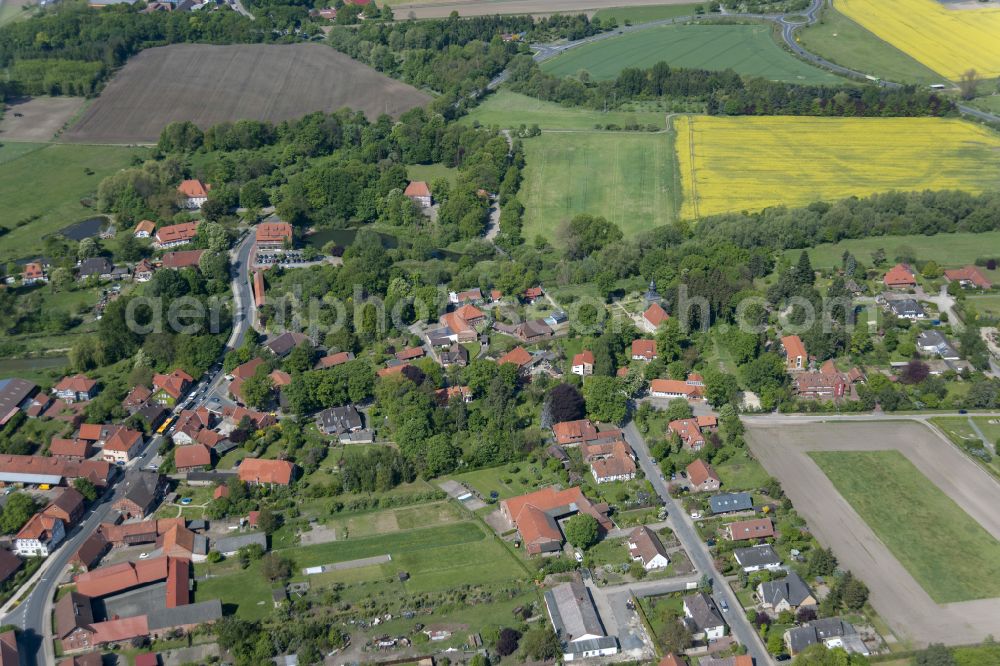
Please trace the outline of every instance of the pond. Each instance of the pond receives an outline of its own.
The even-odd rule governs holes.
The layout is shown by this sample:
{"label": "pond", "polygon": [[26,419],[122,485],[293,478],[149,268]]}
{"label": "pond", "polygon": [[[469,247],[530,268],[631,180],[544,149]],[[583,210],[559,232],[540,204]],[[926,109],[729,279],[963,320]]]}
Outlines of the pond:
{"label": "pond", "polygon": [[80,241],[85,238],[96,237],[110,222],[109,218],[105,216],[95,216],[68,226],[61,229],[59,233],[67,238],[76,241]]}

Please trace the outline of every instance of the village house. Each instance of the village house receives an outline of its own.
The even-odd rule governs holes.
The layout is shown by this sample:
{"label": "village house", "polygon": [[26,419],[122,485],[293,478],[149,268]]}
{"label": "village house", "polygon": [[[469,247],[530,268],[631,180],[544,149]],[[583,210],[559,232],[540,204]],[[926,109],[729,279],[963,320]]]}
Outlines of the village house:
{"label": "village house", "polygon": [[772,546],[768,544],[760,544],[750,547],[742,548],[738,548],[733,551],[734,557],[744,572],[751,573],[763,570],[775,571],[781,569],[782,564],[781,559],[774,550]]}
{"label": "village house", "polygon": [[991,289],[992,284],[980,271],[976,266],[971,265],[956,269],[944,270],[944,278],[950,282],[957,282],[964,288],[971,288],[985,290]]}
{"label": "village house", "polygon": [[501,513],[511,525],[517,529],[527,554],[532,555],[558,552],[562,549],[563,537],[557,521],[578,513],[585,513],[595,518],[605,533],[614,526],[608,516],[608,504],[595,504],[585,497],[579,487],[574,486],[561,491],[549,487],[524,495],[501,501]]}
{"label": "village house", "polygon": [[299,332],[291,331],[286,331],[267,341],[264,346],[273,354],[277,357],[283,357],[287,355],[296,347],[303,344],[313,344],[308,335]]}
{"label": "village house", "polygon": [[630,533],[627,543],[631,559],[641,563],[646,571],[665,568],[669,565],[669,558],[665,548],[657,535],[649,528],[645,526],[639,526]]}
{"label": "village house", "polygon": [[92,533],[81,545],[71,558],[69,563],[74,570],[85,572],[91,570],[107,551],[110,545],[103,533],[98,530]]}
{"label": "village house", "polygon": [[541,319],[534,319],[515,325],[510,325],[499,322],[494,323],[494,329],[501,333],[515,337],[520,340],[527,343],[532,343],[542,339],[553,335],[553,330],[545,320]]}
{"label": "village house", "polygon": [[198,222],[184,222],[179,224],[171,225],[159,228],[155,233],[154,240],[154,247],[158,249],[164,249],[181,245],[191,242],[197,234]]}
{"label": "village house", "polygon": [[688,400],[699,400],[703,398],[704,394],[704,385],[699,381],[693,381],[689,375],[689,380],[655,379],[650,382],[650,396],[658,398],[684,398]]}
{"label": "village house", "polygon": [[669,319],[669,316],[665,309],[658,303],[652,303],[643,313],[640,323],[642,330],[651,333],[655,333],[661,325]]}
{"label": "village house", "polygon": [[440,389],[436,389],[435,394],[436,404],[443,407],[451,403],[452,400],[460,400],[466,404],[471,403],[473,398],[471,388],[467,386],[451,386]]}
{"label": "village house", "polygon": [[101,280],[111,280],[114,266],[106,257],[92,257],[79,262],[77,266],[78,277],[81,281],[90,278],[97,278]]}
{"label": "village house", "polygon": [[655,340],[647,339],[637,339],[632,342],[631,349],[631,359],[637,361],[651,361],[657,358],[656,344]]}
{"label": "village house", "polygon": [[622,438],[622,431],[618,429],[598,430],[594,424],[588,419],[580,419],[580,420],[560,422],[552,425],[552,431],[557,443],[564,446],[588,443],[607,442],[613,442]]}
{"label": "village house", "polygon": [[25,411],[31,417],[35,404],[44,398],[47,404],[47,396],[40,394],[38,384],[19,378],[9,378],[0,380],[0,428],[4,425],[15,415],[20,411]]}
{"label": "village house", "polygon": [[143,442],[143,432],[126,428],[119,428],[104,444],[102,458],[111,463],[126,463],[136,456]]}
{"label": "village house", "polygon": [[325,435],[332,436],[361,430],[363,426],[362,414],[352,405],[328,408],[318,413],[316,417],[317,426]]}
{"label": "village house", "polygon": [[134,227],[133,236],[136,238],[150,238],[155,231],[155,222],[148,220],[142,220]]}
{"label": "village house", "polygon": [[340,352],[320,358],[315,365],[315,369],[326,369],[354,360],[355,356],[351,351],[346,351],[344,352]]}
{"label": "village house", "polygon": [[943,360],[950,361],[956,361],[961,359],[960,355],[949,342],[942,332],[936,329],[932,329],[922,332],[917,336],[916,344],[918,351],[924,354],[940,356]]}
{"label": "village house", "polygon": [[9,483],[20,483],[28,485],[38,485],[42,484],[59,485],[65,480],[70,483],[78,478],[86,478],[100,488],[107,487],[111,473],[111,465],[105,461],[85,460],[81,462],[48,456],[0,454],[0,469],[5,473],[5,481]]}
{"label": "village house", "polygon": [[133,277],[136,282],[147,282],[152,279],[155,269],[152,263],[147,259],[143,258],[136,265],[133,272]]}
{"label": "village house", "polygon": [[188,179],[181,182],[177,189],[182,207],[189,209],[200,209],[207,202],[208,196],[211,186],[203,183],[197,179]]}
{"label": "village house", "polygon": [[587,349],[573,356],[571,367],[572,374],[585,377],[593,374],[594,356],[592,352]]}
{"label": "village house", "polygon": [[668,425],[669,431],[678,435],[684,448],[690,451],[700,451],[704,446],[706,441],[696,418],[689,418],[671,421]]}
{"label": "village house", "polygon": [[913,271],[905,264],[901,263],[896,265],[887,271],[883,279],[884,285],[889,289],[906,289],[915,287],[917,283]]}
{"label": "village house", "polygon": [[394,353],[394,359],[404,362],[415,360],[425,356],[425,351],[423,347],[419,346],[409,347]]}
{"label": "village house", "polygon": [[848,373],[838,371],[832,360],[828,360],[821,367],[820,372],[809,372],[797,373],[792,380],[793,389],[798,396],[805,398],[837,400],[844,398],[849,399],[856,399],[856,395],[852,390],[852,385],[864,381],[864,376],[858,368],[852,368]]}
{"label": "village house", "polygon": [[770,538],[775,536],[773,525],[770,518],[760,518],[730,523],[726,527],[727,534],[729,539],[734,541]]}
{"label": "village house", "polygon": [[597,443],[588,443],[582,444],[582,459],[589,464],[595,480],[598,484],[615,481],[626,481],[635,478],[636,472],[634,453],[629,445],[622,439]]}
{"label": "village house", "polygon": [[71,439],[53,437],[50,442],[49,449],[49,454],[54,457],[67,460],[72,460],[81,461],[89,457],[91,453],[90,445],[89,441],[77,438]]}
{"label": "village house", "polygon": [[453,311],[442,315],[439,319],[439,323],[445,330],[441,332],[442,337],[446,338],[451,342],[471,342],[477,339],[476,327],[485,321],[486,316],[481,310],[470,304],[465,304]]}
{"label": "village house", "polygon": [[89,378],[82,374],[78,374],[71,376],[66,376],[53,386],[52,391],[56,397],[68,403],[88,401],[97,396],[97,381]]}
{"label": "village house", "polygon": [[781,338],[781,348],[785,357],[788,371],[793,372],[802,371],[808,369],[809,363],[809,359],[804,344],[798,335],[789,335]]}
{"label": "village house", "polygon": [[596,607],[588,589],[583,583],[575,580],[570,582],[562,583],[544,593],[544,600],[549,619],[562,647],[562,658],[563,662],[614,655],[619,651],[617,639],[613,636],[607,636],[603,627]]}
{"label": "village house", "polygon": [[528,304],[533,304],[537,300],[544,296],[544,292],[542,286],[536,286],[526,289],[522,296],[523,301]]}
{"label": "village house", "polygon": [[278,222],[263,222],[257,225],[255,229],[255,240],[258,251],[274,252],[283,250],[292,247],[293,239],[293,231],[292,227],[289,223],[277,221]]}
{"label": "village house", "polygon": [[472,289],[459,292],[453,291],[449,292],[449,301],[452,305],[479,304],[483,302],[483,296],[481,291],[478,287]]}
{"label": "village house", "polygon": [[178,270],[185,268],[199,268],[202,257],[205,251],[204,249],[197,249],[193,250],[183,250],[167,252],[161,257],[161,266],[166,269]]}
{"label": "village house", "polygon": [[156,472],[143,471],[132,477],[127,477],[123,496],[113,504],[113,508],[117,510],[125,519],[143,519],[152,514],[161,499],[167,487],[167,479]]}
{"label": "village house", "polygon": [[854,626],[838,617],[833,617],[814,620],[800,627],[795,627],[785,631],[783,639],[790,655],[795,656],[813,644],[822,643],[831,649],[836,647],[843,648],[846,652],[867,655],[869,652],[857,632]]}
{"label": "village house", "polygon": [[713,599],[703,592],[683,597],[683,604],[684,616],[683,621],[695,640],[713,641],[722,638],[726,632],[726,625]]}
{"label": "village house", "polygon": [[136,385],[130,391],[120,405],[130,414],[133,414],[145,405],[152,395],[152,391],[144,385]]}
{"label": "village house", "polygon": [[23,557],[47,557],[65,538],[66,531],[64,522],[58,518],[40,512],[33,515],[15,536],[14,542],[15,546],[14,552]]}
{"label": "village house", "polygon": [[62,488],[59,492],[42,512],[44,514],[62,521],[67,529],[76,525],[83,516],[85,508],[85,500],[82,494],[74,488]]}
{"label": "village house", "polygon": [[237,478],[246,483],[256,485],[289,485],[294,477],[295,468],[292,462],[281,460],[272,460],[256,458],[246,458],[240,465]]}
{"label": "village house", "polygon": [[501,366],[508,363],[514,364],[520,371],[524,371],[529,366],[533,363],[534,359],[532,355],[521,346],[518,346],[502,356],[497,360],[497,365]]}
{"label": "village house", "polygon": [[176,369],[168,374],[155,374],[152,381],[153,387],[152,401],[165,406],[174,406],[186,394],[195,379],[181,369]]}
{"label": "village house", "polygon": [[714,515],[745,511],[749,511],[753,509],[753,502],[752,495],[747,492],[740,492],[736,493],[725,493],[713,496],[709,498],[710,509]]}
{"label": "village house", "polygon": [[178,446],[175,450],[175,466],[178,471],[186,471],[209,468],[212,466],[212,452],[210,448],[200,443],[195,443],[190,445]]}
{"label": "village house", "polygon": [[42,263],[38,262],[30,262],[25,265],[21,275],[21,280],[23,285],[27,286],[39,283],[43,283],[48,281],[48,276]]}
{"label": "village house", "polygon": [[686,471],[691,492],[712,492],[718,490],[721,484],[721,480],[711,465],[706,463],[701,459],[696,459],[686,467]]}
{"label": "village house", "polygon": [[791,570],[786,577],[760,583],[757,587],[756,592],[762,607],[775,613],[786,611],[796,612],[799,607],[815,607],[818,602],[813,592],[797,572]]}
{"label": "village house", "polygon": [[404,190],[404,195],[423,208],[427,208],[431,207],[433,202],[431,190],[425,181],[411,181]]}
{"label": "village house", "polygon": [[469,351],[465,346],[457,342],[455,342],[446,350],[438,354],[441,366],[446,368],[452,366],[464,367],[468,365],[470,356]]}

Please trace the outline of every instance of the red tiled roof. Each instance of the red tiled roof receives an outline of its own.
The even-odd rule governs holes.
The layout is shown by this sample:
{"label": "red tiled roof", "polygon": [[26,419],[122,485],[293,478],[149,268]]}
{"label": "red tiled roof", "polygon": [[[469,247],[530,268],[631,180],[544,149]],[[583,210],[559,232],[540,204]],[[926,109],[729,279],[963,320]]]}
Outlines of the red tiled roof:
{"label": "red tiled roof", "polygon": [[513,363],[519,368],[531,362],[532,358],[531,354],[521,346],[518,346],[513,349],[498,359],[498,365],[502,365],[506,363]]}
{"label": "red tiled roof", "polygon": [[70,479],[84,477],[101,486],[106,485],[108,476],[110,472],[110,464],[104,461],[87,460],[81,461],[69,460],[50,457],[3,454],[0,457],[0,469],[6,472],[20,474],[55,475]]}
{"label": "red tiled roof", "polygon": [[460,397],[465,400],[471,397],[471,389],[467,386],[450,386],[450,387],[439,389],[435,391],[436,402],[440,405],[446,405],[455,397]]}
{"label": "red tiled roof", "polygon": [[344,363],[353,359],[353,353],[349,352],[340,352],[321,358],[319,361],[318,366],[325,369],[331,367]]}
{"label": "red tiled roof", "polygon": [[49,450],[50,455],[55,456],[68,456],[81,458],[86,458],[89,450],[89,443],[87,440],[75,439],[53,438],[50,443]]}
{"label": "red tiled roof", "polygon": [[90,597],[102,597],[126,590],[138,586],[166,579],[168,574],[168,557],[163,556],[134,562],[124,562],[101,568],[76,576],[77,592]]}
{"label": "red tiled roof", "polygon": [[155,230],[155,222],[148,220],[141,220],[136,226],[133,233],[138,234],[136,233],[144,232],[151,235]]}
{"label": "red tiled roof", "polygon": [[658,664],[658,666],[685,666],[684,662],[671,652],[667,654],[662,658]]}
{"label": "red tiled roof", "polygon": [[264,222],[256,226],[255,237],[257,243],[265,242],[270,243],[282,243],[286,240],[291,240],[293,233],[292,226],[286,222]]}
{"label": "red tiled roof", "polygon": [[90,625],[94,632],[93,645],[124,641],[149,634],[148,622],[146,614],[132,617],[96,623]]}
{"label": "red tiled roof", "polygon": [[797,358],[801,358],[804,366],[808,363],[808,358],[805,346],[801,339],[796,335],[789,335],[781,338],[781,344],[785,351],[790,362]]}
{"label": "red tiled roof", "polygon": [[226,485],[218,485],[213,492],[213,499],[219,499],[223,497],[228,497],[230,493],[229,487]]}
{"label": "red tiled roof", "polygon": [[659,303],[654,303],[644,312],[643,316],[652,326],[657,327],[665,321],[669,319],[669,315]]}
{"label": "red tiled roof", "polygon": [[193,239],[197,232],[198,222],[185,222],[179,224],[162,227],[156,231],[155,237],[157,241],[162,244],[168,243],[187,242]]}
{"label": "red tiled roof", "polygon": [[84,439],[90,441],[99,441],[102,437],[102,433],[104,426],[100,424],[94,424],[86,423],[80,425],[78,436],[80,439]]}
{"label": "red tiled roof", "polygon": [[[422,181],[411,181],[406,188],[403,194],[408,197],[426,197],[431,196],[431,192],[426,182]],[[344,4],[367,5],[369,0],[362,2],[355,0],[353,2]]]}
{"label": "red tiled roof", "polygon": [[647,339],[640,339],[632,341],[631,352],[632,358],[639,357],[647,360],[651,360],[656,357],[656,344],[655,340]]}
{"label": "red tiled roof", "polygon": [[175,465],[178,470],[211,465],[211,450],[199,442],[198,444],[177,447],[175,450]]}
{"label": "red tiled roof", "polygon": [[423,357],[425,354],[425,350],[421,347],[410,347],[395,353],[395,358],[404,361]]}
{"label": "red tiled roof", "polygon": [[126,452],[132,450],[142,439],[142,432],[125,428],[120,428],[107,440],[104,446],[104,451],[113,451]]}
{"label": "red tiled roof", "polygon": [[44,267],[39,263],[35,262],[26,263],[22,276],[24,279],[39,278],[44,276]]}
{"label": "red tiled roof", "polygon": [[266,304],[266,286],[262,270],[258,270],[254,272],[253,281],[253,287],[255,306],[259,308]]}
{"label": "red tiled roof", "polygon": [[176,269],[192,267],[199,267],[201,258],[205,251],[204,249],[198,249],[194,250],[172,251],[164,254],[162,258],[162,264],[164,268]]}
{"label": "red tiled roof", "polygon": [[686,471],[688,475],[688,479],[696,486],[700,486],[711,478],[718,482],[720,479],[712,466],[700,459],[696,459],[686,467]]}
{"label": "red tiled roof", "polygon": [[888,270],[884,277],[884,284],[887,286],[912,286],[916,284],[915,276],[907,265],[901,263]]}
{"label": "red tiled roof", "polygon": [[207,197],[211,186],[207,186],[197,179],[188,179],[181,182],[177,189],[179,193],[189,198],[198,198]]}
{"label": "red tiled roof", "polygon": [[97,384],[96,380],[91,379],[82,374],[78,374],[71,376],[67,376],[60,380],[53,388],[56,392],[67,391],[71,391],[85,393],[91,391]]}
{"label": "red tiled roof", "polygon": [[943,276],[950,281],[966,281],[971,283],[981,289],[990,289],[992,285],[990,281],[984,276],[977,267],[971,265],[962,268],[945,270]]}
{"label": "red tiled roof", "polygon": [[280,387],[290,385],[292,381],[292,378],[290,374],[281,370],[274,370],[269,375],[272,382],[275,387]]}
{"label": "red tiled roof", "polygon": [[181,369],[176,369],[168,375],[160,374],[155,374],[153,378],[153,388],[162,390],[175,399],[178,399],[183,393],[185,385],[192,382],[193,378]]}
{"label": "red tiled roof", "polygon": [[596,438],[597,432],[596,428],[589,419],[582,419],[578,420],[555,423],[552,427],[553,432],[558,444],[564,444],[585,441]]}
{"label": "red tiled roof", "polygon": [[690,384],[684,381],[667,379],[655,379],[650,382],[650,389],[652,393],[679,394],[690,398],[702,396],[702,387]]}
{"label": "red tiled roof", "polygon": [[261,365],[265,363],[264,359],[257,357],[234,368],[230,374],[235,378],[243,379],[244,380],[254,376],[256,369]]}
{"label": "red tiled roof", "polygon": [[547,487],[532,493],[504,500],[502,504],[507,510],[507,514],[513,519],[529,551],[533,543],[548,541],[561,541],[561,535],[557,526],[545,517],[545,512],[561,507],[575,505],[578,511],[592,515],[604,529],[610,529],[612,524],[606,513],[584,496],[579,487],[573,487],[559,491],[551,487]]}
{"label": "red tiled roof", "polygon": [[407,362],[402,364],[396,365],[388,367],[381,369],[376,373],[378,377],[384,377],[397,374],[401,374],[406,368],[411,367]]}
{"label": "red tiled roof", "polygon": [[141,385],[137,385],[131,389],[131,390],[124,400],[122,404],[126,406],[137,407],[146,402],[152,394],[151,390],[145,386]]}
{"label": "red tiled roof", "polygon": [[587,364],[593,365],[594,361],[594,356],[592,352],[588,350],[586,350],[574,355],[572,362],[572,367],[580,366]]}
{"label": "red tiled roof", "polygon": [[524,295],[525,299],[533,300],[539,298],[544,295],[543,289],[540,285],[535,287],[531,287],[525,290]]}
{"label": "red tiled roof", "polygon": [[55,523],[59,519],[41,512],[33,515],[17,534],[15,539],[34,539],[44,541],[48,539],[55,527]]}
{"label": "red tiled roof", "polygon": [[238,474],[241,481],[271,484],[290,485],[294,471],[294,465],[288,461],[247,458],[240,465]]}
{"label": "red tiled roof", "polygon": [[158,657],[156,653],[143,653],[135,656],[134,662],[135,666],[158,666]]}
{"label": "red tiled roof", "polygon": [[731,540],[743,540],[755,538],[766,538],[774,536],[774,532],[773,525],[769,517],[731,523],[727,526]]}
{"label": "red tiled roof", "polygon": [[696,417],[697,425],[701,428],[712,428],[717,427],[718,423],[717,417],[713,415],[700,415]]}

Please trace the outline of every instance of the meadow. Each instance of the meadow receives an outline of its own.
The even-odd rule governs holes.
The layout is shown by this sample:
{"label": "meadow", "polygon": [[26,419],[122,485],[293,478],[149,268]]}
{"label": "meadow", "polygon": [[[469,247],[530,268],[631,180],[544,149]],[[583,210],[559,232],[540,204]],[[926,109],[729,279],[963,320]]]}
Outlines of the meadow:
{"label": "meadow", "polygon": [[[11,230],[0,241],[0,261],[4,262],[38,253],[42,248],[43,238],[71,224],[94,215],[96,211],[80,202],[95,196],[98,185],[103,178],[129,165],[134,156],[145,157],[147,150],[129,147],[22,143],[7,142],[0,146],[0,201],[4,201],[4,220],[0,223]],[[18,226],[24,219],[30,221]]]}
{"label": "meadow", "polygon": [[636,24],[658,20],[688,16],[693,16],[699,4],[679,4],[677,5],[659,5],[624,7],[612,7],[598,10],[593,18],[603,21],[614,19],[620,26],[628,23]]}
{"label": "meadow", "polygon": [[[807,250],[814,266],[819,269],[840,267],[844,251],[849,251],[865,264],[870,265],[872,252],[880,248],[884,250],[889,261],[903,252],[912,251],[919,260],[933,260],[945,268],[959,267],[971,264],[979,257],[990,254],[990,248],[1000,248],[1000,230],[981,233],[962,232],[953,234],[884,236],[845,240],[837,243],[821,244]],[[984,267],[979,267],[981,272],[994,282],[1000,282],[1000,271],[989,271]],[[785,252],[792,261],[797,259],[802,250],[796,249]]]}
{"label": "meadow", "polygon": [[614,79],[623,69],[631,67],[647,68],[663,60],[672,66],[716,70],[732,69],[740,74],[763,77],[772,80],[816,84],[836,84],[845,82],[840,77],[802,62],[780,48],[771,35],[771,25],[688,25],[659,26],[580,46],[542,64],[542,69],[556,76],[574,76],[584,69],[595,79]]}
{"label": "meadow", "polygon": [[957,80],[962,73],[971,68],[976,70],[980,76],[990,78],[1000,76],[1000,8],[993,7],[971,8],[965,5],[950,8],[935,0],[897,0],[891,3],[880,0],[836,0],[835,6],[848,17],[890,44],[911,56],[932,70],[952,80]]}
{"label": "meadow", "polygon": [[889,81],[920,84],[933,84],[945,82],[943,78],[922,64],[851,20],[835,9],[829,7],[824,10],[820,21],[797,32],[801,44],[808,50],[832,62],[851,69],[880,77]]}
{"label": "meadow", "polygon": [[1000,596],[1000,543],[927,478],[898,451],[815,451],[808,453],[841,494],[936,603],[947,603]]}
{"label": "meadow", "polygon": [[570,134],[546,133],[524,142],[527,163],[521,194],[525,209],[522,235],[530,241],[538,234],[558,244],[561,226],[576,215],[584,213],[603,217],[618,225],[627,237],[649,228],[669,223],[676,219],[677,188],[671,137],[668,133],[657,134],[606,132],[578,132]]}
{"label": "meadow", "polygon": [[688,219],[741,210],[753,211],[776,205],[798,206],[821,200],[832,200],[893,190],[958,189],[976,193],[997,187],[1000,164],[1000,135],[974,124],[955,119],[922,118],[721,117],[681,117],[675,120],[677,153],[683,192],[682,217]]}
{"label": "meadow", "polygon": [[522,125],[528,126],[537,125],[542,129],[563,129],[592,130],[597,125],[615,124],[621,127],[632,124],[665,128],[665,112],[655,111],[613,111],[605,112],[577,107],[567,108],[551,102],[543,101],[502,88],[490,96],[461,120],[467,123],[477,121],[484,126],[496,126],[515,129]]}

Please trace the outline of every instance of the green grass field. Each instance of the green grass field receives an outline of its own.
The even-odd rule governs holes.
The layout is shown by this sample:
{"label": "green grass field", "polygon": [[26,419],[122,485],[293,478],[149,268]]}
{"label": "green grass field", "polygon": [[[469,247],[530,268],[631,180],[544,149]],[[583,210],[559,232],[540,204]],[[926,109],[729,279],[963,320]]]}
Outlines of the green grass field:
{"label": "green grass field", "polygon": [[844,84],[844,79],[800,61],[781,49],[773,39],[770,25],[668,25],[634,32],[574,48],[542,65],[543,70],[557,76],[573,76],[585,69],[595,79],[613,79],[623,68],[634,67],[645,68],[664,60],[672,66],[717,70],[732,69],[741,74],[759,76],[774,80],[804,83]]}
{"label": "green grass field", "polygon": [[434,164],[424,165],[416,164],[407,166],[407,175],[410,180],[419,180],[424,181],[430,184],[434,181],[440,178],[445,178],[450,182],[454,182],[458,169],[450,168],[442,164]]}
{"label": "green grass field", "polygon": [[672,222],[676,217],[678,185],[674,160],[672,136],[668,134],[648,134],[593,132],[571,134],[544,134],[525,142],[527,164],[520,197],[526,208],[522,233],[529,241],[539,234],[558,244],[560,227],[575,215],[583,213],[601,216],[618,225],[626,236]]}
{"label": "green grass field", "polygon": [[[41,249],[44,236],[54,233],[69,225],[94,215],[96,211],[81,204],[81,199],[94,197],[101,179],[129,165],[133,155],[145,155],[147,150],[117,146],[95,146],[52,144],[4,143],[0,148],[0,201],[4,201],[4,218],[1,223],[12,230],[0,240],[0,262],[35,254]],[[18,222],[36,215],[40,217],[20,227]],[[94,172],[88,176],[86,168]]]}
{"label": "green grass field", "polygon": [[979,313],[996,317],[1000,316],[1000,295],[996,294],[976,296],[969,296],[966,301],[975,307]]}
{"label": "green grass field", "polygon": [[1000,596],[1000,543],[929,480],[898,451],[856,452],[817,452],[809,454],[838,490],[902,564],[936,602],[945,603]]}
{"label": "green grass field", "polygon": [[650,125],[665,129],[665,113],[657,111],[616,111],[604,112],[577,107],[567,108],[551,102],[546,102],[504,89],[500,89],[489,97],[461,120],[467,123],[476,121],[485,126],[496,125],[503,128],[518,128],[521,124],[526,126],[537,125],[543,129],[561,129],[592,130],[597,125],[605,126],[609,124],[624,126],[629,124]]}
{"label": "green grass field", "polygon": [[682,4],[680,5],[659,5],[628,7],[621,7],[601,9],[597,11],[593,18],[604,21],[614,18],[621,26],[626,23],[637,24],[656,20],[686,16],[693,16],[696,8],[701,4]]}
{"label": "green grass field", "polygon": [[458,521],[460,517],[457,507],[449,501],[371,512],[360,513],[342,517],[335,517],[327,522],[327,526],[336,529],[338,537],[351,539],[439,525]]}
{"label": "green grass field", "polygon": [[[886,236],[847,240],[832,244],[822,244],[808,250],[813,266],[820,270],[840,266],[843,252],[848,249],[861,263],[871,267],[871,252],[883,248],[890,263],[901,249],[912,250],[921,261],[932,259],[944,267],[959,267],[973,263],[977,257],[997,255],[995,248],[1000,247],[1000,230],[982,233],[965,233],[943,234],[931,236],[921,235]],[[1000,271],[991,272],[982,267],[981,271],[990,279],[994,279]],[[788,250],[786,255],[796,260],[802,250]]]}
{"label": "green grass field", "polygon": [[823,13],[821,22],[799,30],[799,41],[807,50],[839,65],[877,76],[890,81],[923,84],[947,83],[942,77],[873,34],[834,9],[828,7]]}
{"label": "green grass field", "polygon": [[[489,498],[492,492],[496,492],[499,499],[505,499],[534,491],[543,486],[555,483],[559,479],[542,465],[532,466],[526,463],[519,466],[519,472],[512,472],[509,467],[499,467],[482,469],[455,475],[451,478],[476,490],[485,498]],[[536,478],[540,472],[542,479]],[[537,468],[537,472],[533,471],[532,467]],[[528,482],[523,484],[522,479]]]}
{"label": "green grass field", "polygon": [[714,467],[723,483],[723,490],[730,492],[745,490],[754,490],[760,488],[766,484],[770,478],[765,469],[756,460],[741,460],[737,457]]}

